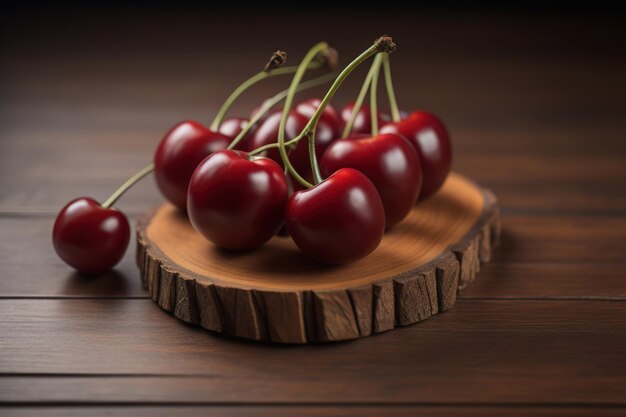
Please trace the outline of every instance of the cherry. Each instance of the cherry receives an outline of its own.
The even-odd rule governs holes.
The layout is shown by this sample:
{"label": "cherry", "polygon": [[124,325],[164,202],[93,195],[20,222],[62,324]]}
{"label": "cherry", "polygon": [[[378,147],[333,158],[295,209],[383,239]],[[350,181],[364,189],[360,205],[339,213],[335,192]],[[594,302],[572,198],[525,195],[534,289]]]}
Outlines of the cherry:
{"label": "cherry", "polygon": [[[264,121],[259,126],[249,143],[249,148],[253,150],[265,145],[275,143],[277,139],[280,122],[282,115],[282,110],[277,110],[266,117]],[[296,137],[307,123],[307,119],[303,116],[295,111],[291,111],[288,116],[285,131],[285,136],[287,141]],[[278,148],[267,150],[264,156],[273,160],[282,165],[282,163]]]}
{"label": "cherry", "polygon": [[422,178],[419,158],[409,141],[397,134],[382,134],[371,137],[353,137],[333,142],[326,151],[320,165],[322,175],[327,176],[342,168],[353,168],[366,175],[376,187],[381,198],[385,211],[386,227],[390,227],[398,223],[406,217],[416,202],[421,188]]}
{"label": "cherry", "polygon": [[[371,133],[371,111],[370,107],[366,105],[362,105],[358,111],[357,115],[351,130],[352,133],[360,133],[367,134]],[[354,107],[355,102],[350,102],[342,109],[341,114],[342,121],[344,125],[349,121],[352,112]],[[386,122],[378,111],[378,125],[381,126]]]}
{"label": "cherry", "polygon": [[[341,133],[342,120],[337,111],[332,105],[328,104],[323,110],[316,128],[318,130],[322,130],[320,141],[325,143],[339,137]],[[310,119],[321,104],[321,99],[317,98],[311,98],[300,103],[295,107],[295,111]]]}
{"label": "cherry", "polygon": [[394,133],[399,134],[407,138],[417,151],[422,167],[423,181],[422,190],[419,197],[420,200],[424,199],[436,192],[442,185],[450,172],[452,159],[452,150],[449,135],[443,123],[435,116],[429,113],[421,111],[415,111],[399,122],[387,124],[381,129],[379,133]]}
{"label": "cherry", "polygon": [[270,239],[279,229],[283,222],[284,209],[288,196],[287,184],[281,167],[269,158],[255,157],[249,161],[248,154],[240,151],[223,150],[214,153],[202,161],[197,167],[190,179],[187,206],[190,220],[196,231],[219,247],[235,250],[248,250],[258,247]]}
{"label": "cherry", "polygon": [[[268,144],[275,143],[277,140],[282,111],[277,111],[270,115],[266,119],[258,128],[249,144],[249,148],[252,150]],[[312,177],[307,141],[300,141],[290,153],[289,158],[295,170],[299,172],[303,177],[308,178]],[[320,120],[316,128],[315,141],[316,156],[320,159],[328,146],[336,137],[334,128],[327,123]],[[308,118],[294,110],[289,112],[285,132],[285,139],[288,141],[296,137],[307,124]],[[265,156],[281,164],[282,164],[281,158],[277,148],[266,151]]]}
{"label": "cherry", "polygon": [[319,262],[327,264],[343,264],[365,257],[377,247],[382,239],[385,226],[385,216],[382,201],[375,187],[367,177],[354,169],[342,168],[314,187],[294,193],[289,199],[286,209],[285,220],[290,234],[297,246],[308,256]]}
{"label": "cherry", "polygon": [[231,140],[227,136],[209,129],[196,121],[184,121],[174,126],[164,137],[157,148],[154,158],[156,182],[162,194],[173,204],[184,210],[186,206],[188,185],[192,174],[197,165],[206,157],[216,151],[227,148]]}
{"label": "cherry", "polygon": [[[271,99],[265,99],[262,103],[253,108],[253,109],[250,113],[250,114],[249,118],[252,119],[260,112],[263,107],[267,105],[270,100]],[[264,119],[265,121],[265,117],[263,117],[259,122],[259,125]]]}
{"label": "cherry", "polygon": [[[218,130],[220,133],[230,138],[231,140],[236,138],[239,133],[243,131],[250,121],[251,120],[243,118],[237,117],[232,117],[224,120],[221,124]],[[254,133],[256,129],[256,125],[254,125],[239,143],[233,148],[236,150],[248,151],[248,144],[250,139]]]}
{"label": "cherry", "polygon": [[120,261],[126,251],[130,237],[130,228],[127,218],[118,209],[102,207],[94,198],[82,197],[71,201],[60,211],[55,221],[52,234],[55,251],[61,259],[78,271],[87,274],[100,274],[110,269]]}

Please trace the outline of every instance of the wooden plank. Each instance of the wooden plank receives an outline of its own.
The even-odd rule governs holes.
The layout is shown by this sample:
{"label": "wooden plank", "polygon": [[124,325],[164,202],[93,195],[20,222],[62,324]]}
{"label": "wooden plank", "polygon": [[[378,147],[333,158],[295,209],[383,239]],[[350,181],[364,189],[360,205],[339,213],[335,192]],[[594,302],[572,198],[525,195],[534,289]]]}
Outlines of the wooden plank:
{"label": "wooden plank", "polygon": [[164,313],[150,300],[0,300],[2,357],[0,373],[15,375],[0,381],[0,401],[195,402],[281,402],[466,403],[605,404],[626,405],[626,321],[626,302],[584,301],[458,301],[454,309],[418,324],[353,342],[328,345],[293,347],[240,342],[190,327]]}
{"label": "wooden plank", "polygon": [[505,415],[511,417],[585,417],[591,415],[599,417],[623,416],[624,408],[586,407],[582,408],[566,407],[531,407],[499,406],[495,407],[475,406],[465,406],[461,408],[457,406],[406,406],[310,405],[306,406],[288,405],[267,405],[261,404],[254,407],[184,405],[186,406],[126,406],[114,405],[91,407],[83,405],[79,406],[56,406],[52,408],[32,407],[0,407],[3,416],[10,417],[123,417],[130,416],[169,417],[173,416],[182,417],[254,417],[269,416],[284,417],[301,416],[305,417],[328,416],[347,417],[351,416],[374,417],[382,416],[395,417],[419,417],[423,416],[442,417],[464,416],[471,417],[497,417]]}
{"label": "wooden plank", "polygon": [[624,254],[626,250],[626,216],[536,216],[510,215],[502,218],[502,230],[499,245],[494,252],[492,262],[503,263],[556,263],[585,262],[608,263],[612,262],[621,263],[624,259]]}
{"label": "wooden plank", "polygon": [[113,271],[97,277],[85,277],[78,274],[57,257],[51,242],[53,218],[5,217],[0,216],[0,228],[3,237],[0,241],[0,263],[3,269],[3,277],[0,281],[0,297],[118,297],[149,297],[150,295],[144,290],[135,261],[136,246],[134,233],[132,233],[128,251],[120,263]]}
{"label": "wooden plank", "polygon": [[[359,14],[360,27],[346,37],[342,14],[325,15],[325,35],[342,53],[342,62],[359,48],[353,40],[392,25],[400,47],[392,62],[399,103],[409,109],[421,106],[442,115],[453,135],[456,169],[495,191],[503,208],[503,241],[477,279],[463,291],[454,309],[421,323],[354,342],[292,349],[230,340],[177,322],[147,300],[0,300],[0,370],[35,373],[0,376],[0,399],[16,406],[0,408],[1,415],[323,415],[623,415],[625,399],[624,301],[525,301],[518,298],[626,298],[624,270],[626,195],[624,123],[626,85],[623,81],[625,59],[620,46],[626,42],[622,16],[582,13],[565,16],[483,12],[472,17],[423,13]],[[279,46],[298,56],[320,33],[302,30],[304,17],[275,15],[237,16],[240,30],[226,42],[216,41],[215,33],[230,33],[233,15],[225,13],[206,25],[203,13],[90,13],[88,20],[33,11],[17,19],[10,15],[4,28],[0,133],[0,214],[14,213],[1,219],[0,263],[6,271],[0,284],[1,297],[145,297],[130,253],[115,273],[96,279],[80,279],[57,260],[48,242],[52,216],[68,199],[83,195],[105,198],[124,178],[149,161],[156,142],[171,124],[185,117],[207,122],[229,90]],[[161,200],[149,179],[119,201],[121,209],[138,214]],[[265,83],[238,103],[234,113],[244,114],[285,80]],[[170,286],[153,287],[162,305],[195,320]],[[217,329],[223,314],[217,306],[196,313],[201,324]],[[352,99],[360,81],[356,75],[338,92],[337,103]],[[148,404],[168,403],[222,404],[217,407],[148,408]],[[314,306],[310,294],[287,304],[309,312]],[[281,19],[281,36],[260,36],[274,19]],[[414,42],[417,31],[438,34],[437,42]],[[394,316],[410,322],[421,315],[414,311],[395,311]],[[408,297],[416,293],[414,284],[402,282],[400,292]],[[196,296],[215,300],[215,292],[196,287]],[[137,16],[151,37],[136,36]],[[367,294],[350,294],[350,301],[367,302]],[[367,317],[357,317],[360,332],[367,332]],[[466,300],[462,297],[519,299],[498,301]],[[54,406],[46,409],[23,407],[28,402]],[[88,401],[94,406],[75,408],[66,405]],[[169,30],[172,17],[186,23]],[[294,403],[306,401],[315,408],[298,407]],[[304,338],[300,330],[284,337]],[[194,291],[185,286],[180,296]],[[25,219],[30,214],[48,218]]]}
{"label": "wooden plank", "polygon": [[[42,132],[26,128],[18,133],[12,132],[0,147],[0,161],[10,175],[0,176],[0,212],[29,212],[54,214],[68,201],[79,196],[88,195],[102,201],[127,178],[150,161],[154,147],[163,133],[152,127],[143,132],[114,130],[94,133],[69,127],[67,131],[47,133],[46,141],[41,140]],[[511,209],[548,212],[583,212],[591,210],[600,213],[622,214],[626,212],[626,199],[622,190],[626,188],[626,179],[620,173],[626,158],[612,146],[603,154],[589,156],[578,152],[564,155],[537,155],[542,149],[530,151],[495,148],[491,151],[477,150],[468,149],[464,143],[455,153],[455,169],[493,190],[503,206]],[[162,200],[151,177],[147,178],[120,201],[119,207],[133,214],[138,214],[156,205]],[[33,145],[48,155],[34,167],[13,156],[26,154]],[[516,141],[503,129],[497,132],[502,142]],[[526,134],[537,137],[537,141],[542,140],[541,132],[531,127]],[[462,143],[467,139],[462,132],[458,134],[458,141]],[[112,136],[122,136],[123,140],[107,140]],[[126,143],[136,143],[129,151]],[[85,135],[90,135],[91,141],[84,141]],[[158,125],[164,132],[169,127]]]}
{"label": "wooden plank", "polygon": [[[514,263],[494,262],[482,266],[480,274],[476,280],[461,292],[460,298],[516,298],[557,299],[561,298],[582,299],[617,299],[626,300],[626,269],[622,263],[573,262],[569,263]],[[496,259],[505,255],[496,250]]]}
{"label": "wooden plank", "polygon": [[[483,266],[477,279],[464,290],[463,296],[514,297],[626,297],[626,288],[623,284],[626,274],[623,254],[626,250],[626,221],[623,217],[607,216],[534,216],[511,215],[502,217],[503,230],[500,243],[493,253],[490,263]],[[0,279],[0,297],[149,297],[141,285],[134,258],[135,244],[131,242],[129,251],[115,271],[102,277],[84,279],[77,275],[57,258],[50,243],[51,218],[9,218],[0,216],[0,229],[5,237],[0,243],[0,261],[7,276],[20,277],[20,279]],[[168,277],[162,276],[159,295],[161,305],[174,309],[173,286]],[[38,253],[37,257],[29,256],[29,250]],[[600,245],[589,245],[593,241],[604,242]]]}

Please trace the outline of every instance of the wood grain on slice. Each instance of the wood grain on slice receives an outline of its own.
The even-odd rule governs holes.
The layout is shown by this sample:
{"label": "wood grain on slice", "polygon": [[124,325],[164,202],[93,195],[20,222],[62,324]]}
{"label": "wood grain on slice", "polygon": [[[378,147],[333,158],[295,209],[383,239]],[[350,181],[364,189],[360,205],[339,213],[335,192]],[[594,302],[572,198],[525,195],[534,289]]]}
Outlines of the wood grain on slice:
{"label": "wood grain on slice", "polygon": [[276,237],[259,249],[247,252],[231,252],[217,248],[196,233],[185,215],[167,203],[139,221],[137,260],[144,285],[156,303],[183,321],[242,338],[287,343],[325,342],[352,339],[418,322],[451,308],[455,303],[458,291],[474,280],[481,263],[490,259],[492,245],[497,241],[500,231],[497,203],[492,193],[453,173],[435,196],[416,206],[403,222],[387,232],[380,246],[369,256],[351,264],[331,267],[315,263],[299,251],[291,239]]}

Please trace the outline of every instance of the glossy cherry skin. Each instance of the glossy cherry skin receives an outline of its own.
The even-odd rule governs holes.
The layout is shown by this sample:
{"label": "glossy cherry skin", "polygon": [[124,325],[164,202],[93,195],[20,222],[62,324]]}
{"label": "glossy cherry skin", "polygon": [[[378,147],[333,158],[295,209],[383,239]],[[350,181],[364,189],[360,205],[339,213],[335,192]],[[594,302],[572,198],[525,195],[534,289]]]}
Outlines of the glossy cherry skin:
{"label": "glossy cherry skin", "polygon": [[216,151],[224,149],[230,144],[231,139],[221,133],[212,131],[195,121],[184,121],[174,126],[164,137],[158,146],[154,156],[155,172],[155,177],[158,187],[165,198],[181,209],[186,209],[187,193],[190,178],[196,167],[204,158]]}
{"label": "glossy cherry skin", "polygon": [[344,264],[363,258],[377,248],[383,237],[385,226],[384,208],[380,197],[374,185],[365,175],[353,169],[343,168],[312,188],[294,193],[289,199],[286,209],[285,218],[288,230],[297,246],[307,255],[318,262],[326,264]]}
{"label": "glossy cherry skin", "polygon": [[281,167],[269,158],[258,157],[248,160],[248,154],[240,151],[223,150],[214,153],[202,161],[193,173],[189,186],[187,208],[190,220],[195,229],[208,240],[220,247],[233,250],[249,250],[260,246],[271,238],[279,229],[283,222],[285,205],[288,197],[287,184]]}
{"label": "glossy cherry skin", "polygon": [[[277,110],[266,117],[264,121],[260,124],[249,142],[249,149],[251,151],[265,145],[277,142],[279,127],[282,114],[282,110]],[[288,116],[285,128],[285,141],[288,141],[296,137],[306,125],[307,119],[303,116],[295,111],[291,111]],[[273,160],[282,165],[282,161],[278,149],[272,149],[265,152],[264,156]]]}
{"label": "glossy cherry skin", "polygon": [[[371,134],[371,108],[367,105],[363,104],[357,113],[351,132],[353,134]],[[349,120],[355,103],[350,101],[341,111],[342,129]],[[379,127],[385,124],[385,121],[379,111],[378,113],[378,125]]]}
{"label": "glossy cherry skin", "polygon": [[[329,135],[330,139],[325,137],[320,139],[321,142],[328,142],[331,140],[339,137],[341,133],[342,121],[336,109],[329,103],[324,109],[320,117],[317,130],[323,129],[323,135]],[[309,119],[313,116],[321,103],[321,99],[317,98],[312,98],[299,103],[294,110]]]}
{"label": "glossy cherry skin", "polygon": [[[220,125],[218,132],[228,137],[232,140],[236,138],[242,130],[246,127],[250,120],[244,118],[236,117],[232,117],[224,120]],[[256,128],[256,124],[250,130],[243,138],[235,148],[236,150],[249,151],[248,146],[250,138],[252,137]]]}
{"label": "glossy cherry skin", "polygon": [[94,275],[103,273],[111,269],[121,260],[127,249],[130,237],[130,229],[128,221],[122,212],[113,208],[103,208],[95,199],[84,197],[69,202],[58,214],[54,224],[52,236],[55,250],[59,257],[66,263],[82,273]]}
{"label": "glossy cherry skin", "polygon": [[[281,116],[281,111],[277,111],[266,118],[266,119],[259,127],[251,141],[249,146],[251,150],[264,145],[277,142],[278,133]],[[302,139],[295,148],[289,152],[289,158],[296,171],[303,177],[308,179],[312,178],[309,154],[308,149],[308,144],[306,139]],[[315,154],[319,160],[330,143],[336,139],[333,129],[326,123],[320,120],[316,128],[315,138],[316,144]],[[287,121],[285,133],[285,140],[288,141],[296,137],[307,124],[309,119],[293,109],[289,114]],[[282,161],[279,153],[277,149],[272,149],[264,155],[282,165]]]}
{"label": "glossy cherry skin", "polygon": [[381,128],[380,133],[397,133],[408,139],[417,151],[422,166],[423,184],[419,199],[423,200],[437,191],[442,185],[450,172],[452,161],[452,150],[449,135],[443,123],[435,116],[427,112],[415,111],[398,123],[391,123]]}
{"label": "glossy cherry skin", "polygon": [[324,154],[320,168],[325,177],[342,168],[353,168],[366,175],[376,187],[381,198],[385,211],[386,227],[388,228],[398,223],[406,217],[413,207],[419,195],[422,182],[422,177],[419,157],[410,143],[402,136],[395,134],[383,134],[377,136],[362,138],[350,138],[333,142]]}

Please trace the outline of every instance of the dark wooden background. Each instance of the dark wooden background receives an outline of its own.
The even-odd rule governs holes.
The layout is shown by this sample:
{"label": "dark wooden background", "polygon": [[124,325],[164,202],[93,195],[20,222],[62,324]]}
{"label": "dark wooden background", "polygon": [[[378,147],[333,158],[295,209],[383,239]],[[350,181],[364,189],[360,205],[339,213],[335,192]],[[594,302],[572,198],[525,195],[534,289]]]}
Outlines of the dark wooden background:
{"label": "dark wooden background", "polygon": [[[470,9],[380,10],[366,15],[343,9],[336,14],[252,10],[230,11],[195,7],[92,10],[23,10],[2,16],[0,92],[0,415],[238,415],[399,415],[616,415],[626,412],[626,46],[625,16],[616,13]],[[102,200],[124,179],[151,160],[154,147],[171,124],[187,117],[208,123],[221,101],[238,82],[256,71],[274,49],[286,49],[295,63],[314,42],[325,39],[337,47],[346,61],[384,32],[393,35],[399,46],[392,63],[400,103],[405,109],[422,108],[436,112],[448,123],[455,147],[454,169],[491,188],[502,202],[503,241],[474,284],[463,293],[454,309],[420,324],[352,342],[312,346],[261,345],[218,336],[183,324],[159,309],[141,288],[132,249],[114,273],[90,280],[74,274],[54,255],[49,236],[55,213],[69,199],[87,194]],[[122,199],[119,205],[133,219],[161,201],[152,181],[147,180]],[[234,113],[243,114],[289,80],[269,81],[241,100]],[[339,103],[355,96],[362,70],[339,92]]]}

